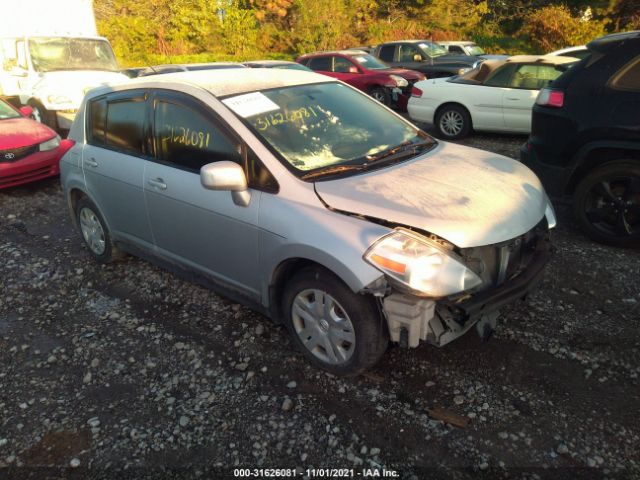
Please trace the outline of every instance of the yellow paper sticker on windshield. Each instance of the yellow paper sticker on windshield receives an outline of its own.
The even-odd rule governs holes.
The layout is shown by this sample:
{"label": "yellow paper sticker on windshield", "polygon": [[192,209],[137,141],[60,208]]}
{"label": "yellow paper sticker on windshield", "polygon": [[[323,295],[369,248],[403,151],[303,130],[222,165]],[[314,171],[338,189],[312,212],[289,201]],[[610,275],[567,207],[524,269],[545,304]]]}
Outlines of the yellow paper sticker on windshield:
{"label": "yellow paper sticker on windshield", "polygon": [[260,92],[255,92],[253,93],[245,94],[229,98],[223,100],[223,103],[233,110],[236,113],[242,117],[245,118],[281,109],[280,107]]}

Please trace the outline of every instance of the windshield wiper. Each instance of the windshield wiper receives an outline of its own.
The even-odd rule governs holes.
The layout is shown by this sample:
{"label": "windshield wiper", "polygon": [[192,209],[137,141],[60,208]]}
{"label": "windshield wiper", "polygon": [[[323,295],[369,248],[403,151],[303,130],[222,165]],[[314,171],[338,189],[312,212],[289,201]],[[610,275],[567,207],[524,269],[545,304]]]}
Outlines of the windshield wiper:
{"label": "windshield wiper", "polygon": [[410,141],[406,141],[393,148],[371,155],[366,156],[367,162],[377,162],[384,159],[388,161],[398,160],[410,156],[416,155],[427,147],[435,144],[433,142],[427,141],[417,143],[413,143]]}
{"label": "windshield wiper", "polygon": [[329,175],[332,175],[349,171],[359,171],[367,169],[367,164],[355,165],[349,164],[347,165],[331,165],[326,167],[322,167],[311,172],[305,174],[300,177],[302,180],[306,180]]}

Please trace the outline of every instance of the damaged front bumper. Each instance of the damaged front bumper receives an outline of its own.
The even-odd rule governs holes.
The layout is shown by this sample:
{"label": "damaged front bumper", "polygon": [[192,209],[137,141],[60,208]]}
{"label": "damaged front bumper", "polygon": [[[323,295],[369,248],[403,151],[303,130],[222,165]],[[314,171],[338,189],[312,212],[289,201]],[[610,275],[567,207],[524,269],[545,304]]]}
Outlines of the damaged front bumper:
{"label": "damaged front bumper", "polygon": [[473,325],[478,324],[480,336],[487,337],[495,325],[500,307],[525,298],[538,283],[551,256],[551,246],[547,238],[539,239],[525,269],[499,286],[475,293],[457,300],[435,300],[398,292],[394,292],[383,299],[383,311],[386,317],[391,340],[405,347],[417,347],[421,340],[437,346],[443,346],[466,333]]}

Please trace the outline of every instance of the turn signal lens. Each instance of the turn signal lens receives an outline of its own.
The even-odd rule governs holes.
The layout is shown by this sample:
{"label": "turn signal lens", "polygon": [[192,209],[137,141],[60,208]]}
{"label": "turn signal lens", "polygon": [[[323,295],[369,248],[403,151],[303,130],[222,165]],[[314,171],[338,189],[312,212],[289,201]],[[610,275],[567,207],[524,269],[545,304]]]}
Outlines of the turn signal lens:
{"label": "turn signal lens", "polygon": [[417,97],[419,98],[422,96],[423,92],[422,90],[414,86],[413,86],[411,90],[411,94],[413,97]]}
{"label": "turn signal lens", "polygon": [[536,99],[536,104],[538,105],[551,107],[558,108],[562,108],[564,104],[564,92],[559,90],[555,90],[550,88],[543,88],[539,93]]}

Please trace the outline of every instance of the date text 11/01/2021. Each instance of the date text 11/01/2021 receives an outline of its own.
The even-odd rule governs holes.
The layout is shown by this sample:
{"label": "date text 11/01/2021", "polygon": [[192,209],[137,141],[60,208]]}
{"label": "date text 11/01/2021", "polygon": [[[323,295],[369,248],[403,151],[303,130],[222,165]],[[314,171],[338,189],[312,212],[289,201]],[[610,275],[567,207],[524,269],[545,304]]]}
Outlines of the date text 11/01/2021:
{"label": "date text 11/01/2021", "polygon": [[281,478],[302,476],[310,478],[398,478],[399,474],[397,471],[384,468],[369,468],[355,469],[349,468],[345,469],[335,468],[323,468],[293,469],[265,469],[261,468],[257,469],[244,469],[234,469],[234,477],[239,478],[264,478],[268,477],[275,478]]}

